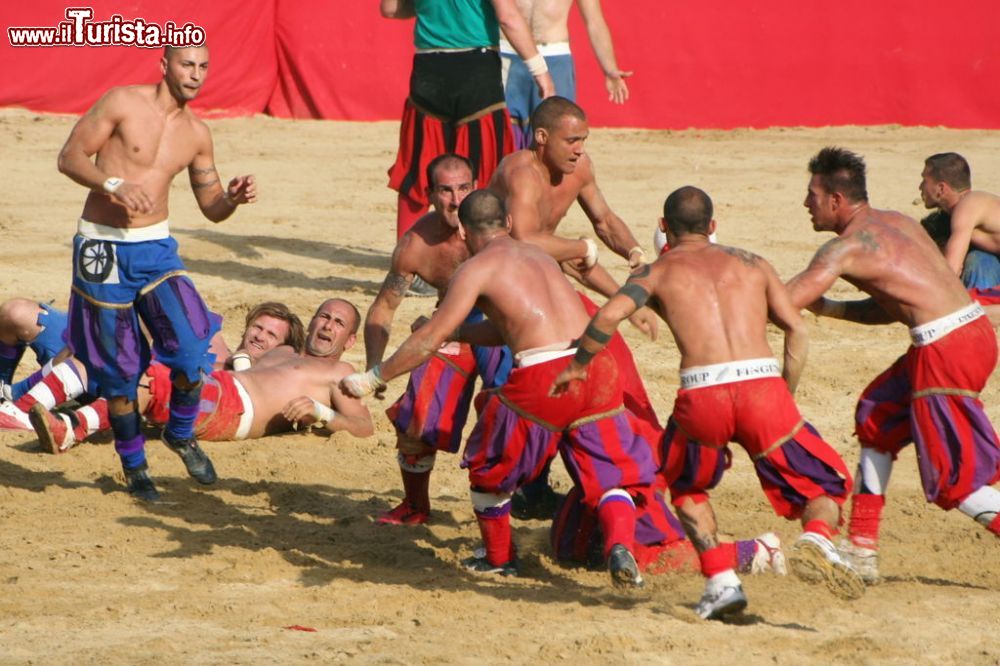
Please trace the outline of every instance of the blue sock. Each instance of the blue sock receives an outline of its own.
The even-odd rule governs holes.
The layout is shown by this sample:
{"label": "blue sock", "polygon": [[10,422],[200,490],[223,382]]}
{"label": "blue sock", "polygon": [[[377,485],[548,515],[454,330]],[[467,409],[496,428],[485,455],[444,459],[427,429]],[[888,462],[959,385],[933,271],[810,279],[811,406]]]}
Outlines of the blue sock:
{"label": "blue sock", "polygon": [[147,466],[144,446],[145,440],[140,428],[140,418],[138,412],[134,410],[129,413],[121,415],[110,414],[109,418],[114,435],[115,448],[121,459],[123,468],[127,470],[143,469]]}
{"label": "blue sock", "polygon": [[200,399],[203,382],[199,381],[196,385],[188,389],[181,389],[174,385],[172,389],[169,407],[169,418],[164,433],[173,441],[195,438],[194,425],[199,413]]}

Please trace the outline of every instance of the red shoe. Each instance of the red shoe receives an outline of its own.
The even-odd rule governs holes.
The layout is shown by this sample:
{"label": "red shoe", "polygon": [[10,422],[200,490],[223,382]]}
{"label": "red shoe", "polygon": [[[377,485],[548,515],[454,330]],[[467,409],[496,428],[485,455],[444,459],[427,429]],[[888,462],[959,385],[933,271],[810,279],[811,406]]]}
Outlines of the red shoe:
{"label": "red shoe", "polygon": [[405,500],[392,510],[381,514],[376,518],[376,522],[380,524],[391,525],[420,525],[428,522],[430,518],[430,511],[421,511],[412,506],[408,501]]}

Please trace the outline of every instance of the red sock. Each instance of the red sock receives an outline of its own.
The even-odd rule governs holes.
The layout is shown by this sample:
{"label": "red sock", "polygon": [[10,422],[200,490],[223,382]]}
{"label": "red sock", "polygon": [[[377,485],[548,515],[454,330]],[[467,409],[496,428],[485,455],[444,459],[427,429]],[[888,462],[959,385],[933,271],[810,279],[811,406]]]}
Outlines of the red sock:
{"label": "red sock", "polygon": [[825,521],[820,519],[811,519],[803,525],[803,531],[816,533],[831,541],[837,533],[837,530]]}
{"label": "red sock", "polygon": [[869,548],[877,549],[879,536],[880,518],[885,502],[885,495],[859,493],[852,496],[851,514],[848,525],[848,535],[853,544]]}
{"label": "red sock", "polygon": [[736,543],[728,542],[705,551],[699,554],[702,574],[707,578],[711,577],[726,570],[734,569],[737,557],[736,548]]}
{"label": "red sock", "polygon": [[488,517],[477,512],[476,516],[485,547],[488,561],[491,565],[498,566],[505,564],[513,560],[515,555],[510,526],[509,511],[505,511],[501,515]]}
{"label": "red sock", "polygon": [[399,194],[397,202],[397,240],[412,227],[417,220],[428,211],[428,206],[415,201],[403,194]]}
{"label": "red sock", "polygon": [[405,499],[413,509],[422,512],[430,513],[429,486],[430,470],[423,472],[412,472],[401,468],[401,473],[404,487]]}
{"label": "red sock", "polygon": [[604,539],[603,557],[607,558],[612,547],[617,544],[625,546],[630,552],[634,552],[635,514],[635,508],[631,501],[621,496],[617,496],[605,500],[598,507],[598,515]]}

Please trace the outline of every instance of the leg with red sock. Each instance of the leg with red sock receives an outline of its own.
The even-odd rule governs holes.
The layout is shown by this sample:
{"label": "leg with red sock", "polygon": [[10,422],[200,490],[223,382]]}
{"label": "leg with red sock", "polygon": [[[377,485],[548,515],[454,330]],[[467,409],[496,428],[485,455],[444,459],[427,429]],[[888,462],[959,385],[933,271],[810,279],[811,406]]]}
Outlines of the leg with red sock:
{"label": "leg with red sock", "polygon": [[491,573],[506,576],[517,576],[516,549],[513,542],[510,524],[510,494],[484,492],[473,489],[470,494],[483,542],[483,550],[477,550],[473,556],[463,561],[463,565],[468,569],[480,573]]}
{"label": "leg with red sock", "polygon": [[613,584],[617,587],[641,587],[644,583],[634,553],[634,541],[636,518],[634,501],[626,490],[615,488],[604,493],[598,502],[597,513],[604,539],[603,553]]}
{"label": "leg with red sock", "polygon": [[376,523],[391,525],[417,525],[427,523],[430,517],[429,483],[430,475],[435,463],[436,453],[407,455],[399,452],[397,456],[402,478],[405,496],[402,502],[393,509],[378,516]]}

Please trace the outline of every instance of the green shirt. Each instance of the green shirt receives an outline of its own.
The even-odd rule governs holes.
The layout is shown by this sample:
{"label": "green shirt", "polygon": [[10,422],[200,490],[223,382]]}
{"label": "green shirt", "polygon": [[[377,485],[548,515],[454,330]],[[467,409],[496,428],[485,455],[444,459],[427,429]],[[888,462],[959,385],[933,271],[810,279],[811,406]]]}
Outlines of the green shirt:
{"label": "green shirt", "polygon": [[414,0],[416,19],[414,34],[414,44],[417,49],[458,49],[496,46],[499,41],[499,26],[495,11],[490,0]]}

